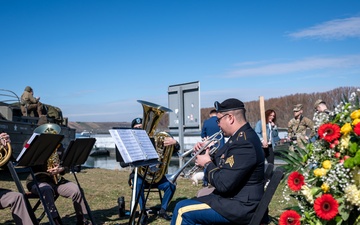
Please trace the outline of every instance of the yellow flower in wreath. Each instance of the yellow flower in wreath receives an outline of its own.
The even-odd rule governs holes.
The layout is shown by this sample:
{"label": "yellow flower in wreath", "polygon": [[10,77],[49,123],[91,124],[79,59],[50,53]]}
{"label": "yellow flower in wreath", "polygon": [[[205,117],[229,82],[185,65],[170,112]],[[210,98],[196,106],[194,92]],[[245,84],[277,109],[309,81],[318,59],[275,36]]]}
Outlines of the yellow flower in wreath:
{"label": "yellow flower in wreath", "polygon": [[325,194],[326,193],[329,192],[330,188],[328,184],[327,183],[323,183],[321,186],[321,188]]}
{"label": "yellow flower in wreath", "polygon": [[322,163],[322,167],[325,169],[330,169],[331,167],[331,161],[330,160],[326,160]]}
{"label": "yellow flower in wreath", "polygon": [[351,119],[356,120],[354,119],[359,119],[360,117],[360,110],[357,110],[353,111],[350,115]]}
{"label": "yellow flower in wreath", "polygon": [[340,132],[345,135],[349,134],[352,130],[351,124],[349,123],[344,124],[341,128],[341,131]]}
{"label": "yellow flower in wreath", "polygon": [[358,119],[354,119],[352,123],[353,127],[354,126],[360,122],[360,118],[356,118]]}
{"label": "yellow flower in wreath", "polygon": [[327,171],[326,169],[322,168],[318,168],[314,170],[314,175],[317,177],[321,177],[325,175],[326,175]]}

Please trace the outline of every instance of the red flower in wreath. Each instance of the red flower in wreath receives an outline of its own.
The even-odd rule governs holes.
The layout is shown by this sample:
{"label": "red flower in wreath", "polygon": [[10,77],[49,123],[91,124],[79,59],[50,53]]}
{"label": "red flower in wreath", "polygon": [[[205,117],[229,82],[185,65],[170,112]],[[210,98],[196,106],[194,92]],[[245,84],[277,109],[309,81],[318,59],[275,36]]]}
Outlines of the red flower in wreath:
{"label": "red flower in wreath", "polygon": [[326,123],[328,124],[324,124],[319,127],[318,132],[319,138],[323,139],[328,142],[330,143],[335,140],[341,137],[340,129],[339,125],[330,123]]}
{"label": "red flower in wreath", "polygon": [[304,180],[304,176],[300,173],[296,171],[294,172],[293,172],[289,175],[288,180],[287,182],[290,189],[294,191],[298,191],[302,189],[300,188],[305,184]]}
{"label": "red flower in wreath", "polygon": [[330,220],[334,218],[338,213],[338,202],[333,198],[331,194],[325,194],[317,198],[314,203],[314,209],[318,217],[319,217],[325,220]]}
{"label": "red flower in wreath", "polygon": [[300,221],[301,216],[295,211],[293,210],[288,210],[284,212],[283,212],[280,217],[279,220],[279,225],[299,225],[301,224]]}
{"label": "red flower in wreath", "polygon": [[356,135],[360,136],[360,122],[358,122],[354,127],[354,129],[353,130]]}

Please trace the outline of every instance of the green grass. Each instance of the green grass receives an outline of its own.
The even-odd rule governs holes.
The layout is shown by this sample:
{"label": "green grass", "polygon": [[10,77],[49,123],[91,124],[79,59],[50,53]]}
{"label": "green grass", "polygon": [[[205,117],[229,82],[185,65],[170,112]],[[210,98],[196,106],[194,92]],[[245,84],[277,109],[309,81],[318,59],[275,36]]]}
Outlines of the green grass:
{"label": "green grass", "polygon": [[[101,169],[84,169],[76,175],[84,192],[94,217],[97,224],[118,225],[124,225],[129,223],[129,217],[118,218],[117,199],[121,196],[125,196],[126,210],[130,210],[131,189],[128,185],[128,179],[129,171],[125,171]],[[197,191],[202,188],[201,185],[194,187],[190,180],[179,177],[177,180],[177,189],[172,201],[168,208],[169,215],[171,215],[175,205],[178,201],[196,196]],[[56,203],[59,212],[63,220],[64,225],[71,225],[76,223],[76,220],[71,200],[59,197]],[[282,210],[286,205],[283,200],[282,195],[282,189],[283,183],[277,190],[269,207],[271,217],[278,217]],[[0,187],[17,191],[14,181],[8,171],[0,171]],[[13,224],[10,209],[0,210],[0,224]],[[147,207],[160,207],[160,202],[159,197],[157,193],[150,193],[149,198],[147,203]],[[162,225],[169,224],[169,222],[155,216],[151,215],[148,223]],[[27,174],[20,174],[20,179],[24,187]],[[65,178],[75,182],[73,174],[66,174]],[[46,216],[40,224],[48,224]],[[36,210],[36,215],[39,215],[42,209]],[[36,202],[32,198],[30,201],[32,205]]]}

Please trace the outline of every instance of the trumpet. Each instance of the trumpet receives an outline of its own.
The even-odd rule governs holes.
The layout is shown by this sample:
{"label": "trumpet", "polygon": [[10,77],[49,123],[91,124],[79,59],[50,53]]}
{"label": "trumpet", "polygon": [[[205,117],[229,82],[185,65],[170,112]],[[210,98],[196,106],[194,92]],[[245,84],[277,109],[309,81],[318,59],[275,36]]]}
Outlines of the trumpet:
{"label": "trumpet", "polygon": [[[211,144],[213,144],[209,152],[211,156],[212,155],[215,154],[218,149],[221,140],[224,136],[222,131],[220,129],[220,131],[214,134],[207,139],[206,140],[206,144],[200,149],[194,153],[194,148],[193,148],[189,150],[178,156],[180,157],[184,157],[192,153],[191,157],[188,161],[184,163],[184,165],[177,170],[174,174],[170,175],[166,175],[167,180],[173,184],[177,181],[176,180],[180,174],[190,163],[193,160],[200,154],[203,153],[206,148]],[[201,168],[200,166],[195,165],[195,166],[191,168],[187,174],[185,176],[186,178],[190,177],[190,176]],[[221,136],[219,137],[216,136]]]}

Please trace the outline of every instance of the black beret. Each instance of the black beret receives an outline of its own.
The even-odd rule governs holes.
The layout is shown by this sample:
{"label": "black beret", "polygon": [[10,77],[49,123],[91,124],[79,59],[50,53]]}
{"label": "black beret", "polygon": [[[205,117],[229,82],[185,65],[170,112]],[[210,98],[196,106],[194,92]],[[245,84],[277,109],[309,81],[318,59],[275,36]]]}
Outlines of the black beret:
{"label": "black beret", "polygon": [[231,98],[226,100],[221,103],[220,103],[216,101],[214,104],[215,108],[217,112],[224,112],[232,110],[245,109],[244,104],[243,102],[239,100],[234,98]]}
{"label": "black beret", "polygon": [[135,118],[131,123],[131,128],[132,128],[136,125],[138,124],[142,124],[142,118]]}

